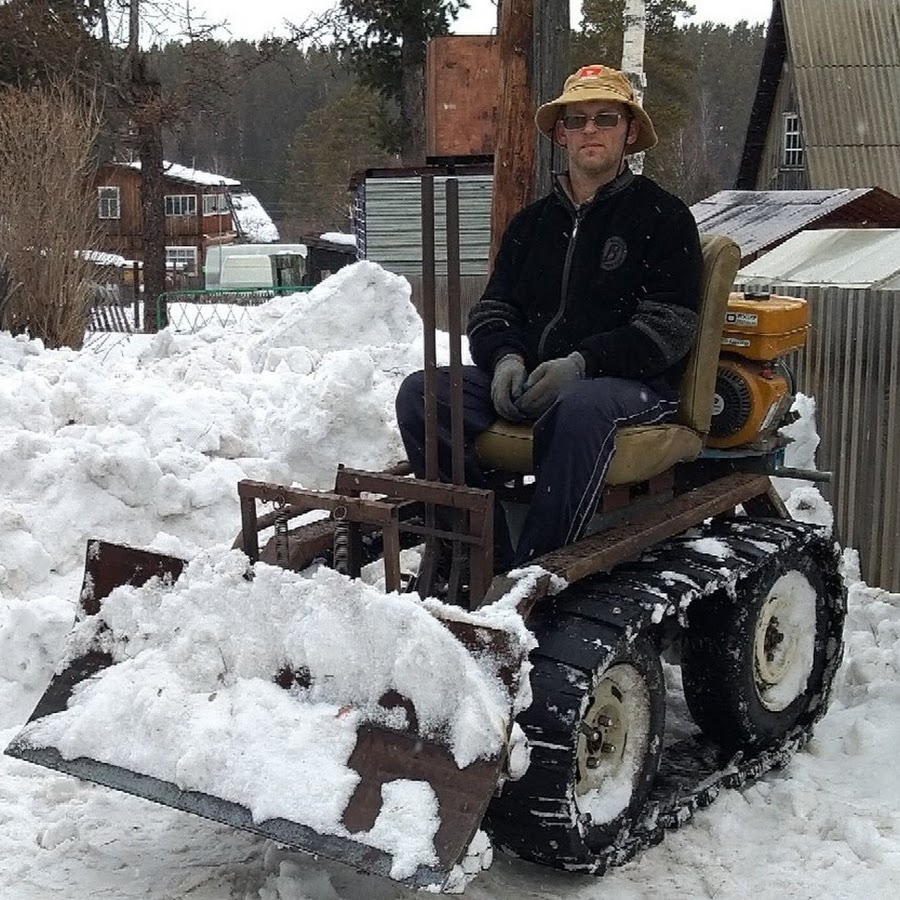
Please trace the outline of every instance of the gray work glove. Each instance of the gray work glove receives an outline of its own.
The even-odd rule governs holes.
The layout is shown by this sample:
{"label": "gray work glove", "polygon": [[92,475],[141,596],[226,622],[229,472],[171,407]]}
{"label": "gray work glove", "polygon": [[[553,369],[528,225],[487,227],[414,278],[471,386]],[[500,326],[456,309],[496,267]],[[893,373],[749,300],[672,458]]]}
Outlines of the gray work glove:
{"label": "gray work glove", "polygon": [[525,390],[517,404],[520,413],[529,419],[538,419],[555,402],[561,391],[568,385],[585,377],[585,359],[579,352],[574,352],[565,357],[549,360],[540,364],[532,371],[525,384]]}
{"label": "gray work glove", "polygon": [[524,420],[523,416],[516,406],[516,402],[523,393],[527,374],[523,359],[515,354],[507,354],[500,359],[495,366],[491,386],[491,397],[495,410],[502,418],[514,422],[520,422]]}

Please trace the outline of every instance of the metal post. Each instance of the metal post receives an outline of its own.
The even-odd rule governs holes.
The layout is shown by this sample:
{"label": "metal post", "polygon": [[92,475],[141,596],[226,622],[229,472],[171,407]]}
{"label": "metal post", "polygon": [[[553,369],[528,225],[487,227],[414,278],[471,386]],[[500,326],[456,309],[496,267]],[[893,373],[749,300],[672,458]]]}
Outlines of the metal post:
{"label": "metal post", "polygon": [[425,478],[434,481],[439,478],[436,427],[436,340],[435,336],[436,320],[435,237],[434,177],[426,174],[421,180],[422,281],[422,308],[424,349],[425,427]]}
{"label": "metal post", "polygon": [[465,483],[464,459],[462,367],[461,350],[461,303],[460,264],[459,205],[459,181],[455,178],[448,178],[445,183],[447,272],[448,286],[448,320],[450,363],[451,440],[452,454],[452,482],[460,486]]}

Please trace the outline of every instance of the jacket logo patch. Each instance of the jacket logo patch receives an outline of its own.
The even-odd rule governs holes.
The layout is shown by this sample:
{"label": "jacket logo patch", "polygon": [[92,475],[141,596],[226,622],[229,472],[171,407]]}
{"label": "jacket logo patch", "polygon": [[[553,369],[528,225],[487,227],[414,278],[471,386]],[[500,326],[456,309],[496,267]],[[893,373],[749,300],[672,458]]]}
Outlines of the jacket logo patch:
{"label": "jacket logo patch", "polygon": [[627,245],[624,239],[617,236],[608,239],[605,244],[602,251],[600,264],[603,271],[612,271],[620,267],[624,262],[627,256]]}

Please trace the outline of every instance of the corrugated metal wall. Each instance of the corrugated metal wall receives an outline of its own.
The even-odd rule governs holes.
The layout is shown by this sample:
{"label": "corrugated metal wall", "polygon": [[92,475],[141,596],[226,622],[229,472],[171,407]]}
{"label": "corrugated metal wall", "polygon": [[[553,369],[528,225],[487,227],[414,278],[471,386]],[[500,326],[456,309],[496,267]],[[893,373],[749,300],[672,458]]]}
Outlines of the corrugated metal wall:
{"label": "corrugated metal wall", "polygon": [[818,428],[821,443],[817,457],[818,468],[834,472],[834,481],[822,489],[834,505],[841,542],[858,549],[866,582],[894,592],[900,590],[900,292],[767,284],[774,293],[806,297],[809,301],[812,327],[807,347],[797,360],[798,389],[816,399]]}
{"label": "corrugated metal wall", "polygon": [[[379,264],[390,271],[407,276],[421,275],[421,179],[416,177],[393,177],[389,178],[367,178],[365,184],[366,258]],[[459,176],[460,234],[461,274],[465,276],[485,276],[487,271],[490,242],[490,219],[492,180],[490,175]],[[435,226],[436,270],[438,275],[446,275],[446,207],[445,192],[446,176],[435,177]]]}
{"label": "corrugated metal wall", "polygon": [[[412,286],[412,301],[421,313],[422,281],[421,224],[421,179],[417,177],[376,177],[365,180],[365,257],[392,272],[406,276]],[[481,295],[487,280],[490,239],[492,175],[459,175],[461,303],[464,325],[469,308]],[[436,316],[438,328],[447,329],[446,222],[445,176],[435,176],[435,193]]]}

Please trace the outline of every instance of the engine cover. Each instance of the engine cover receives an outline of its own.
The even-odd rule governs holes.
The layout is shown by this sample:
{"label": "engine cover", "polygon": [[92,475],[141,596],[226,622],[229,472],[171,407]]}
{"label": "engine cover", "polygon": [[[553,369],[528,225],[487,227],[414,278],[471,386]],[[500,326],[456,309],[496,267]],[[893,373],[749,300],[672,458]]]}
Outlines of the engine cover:
{"label": "engine cover", "polygon": [[705,444],[716,449],[727,449],[750,444],[775,433],[793,401],[788,380],[773,368],[771,363],[758,362],[724,355],[719,359],[710,432]]}

